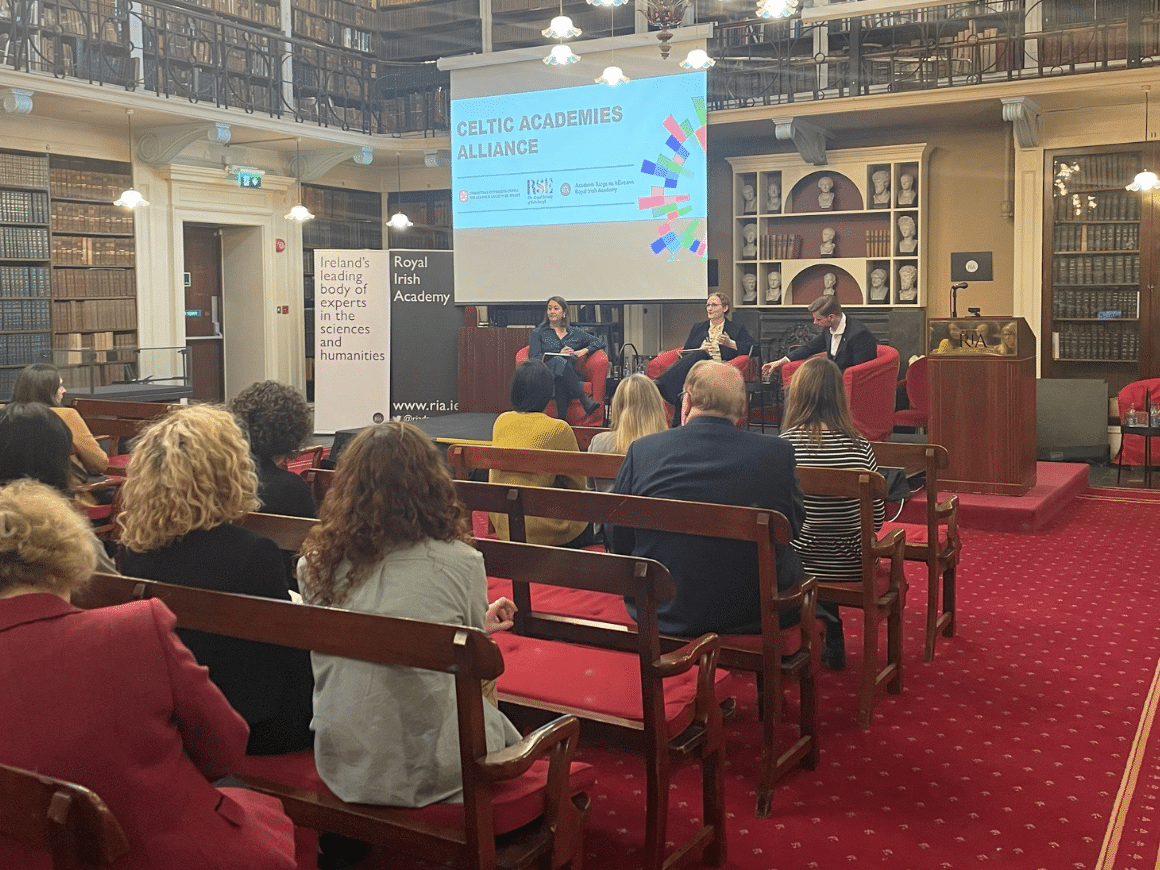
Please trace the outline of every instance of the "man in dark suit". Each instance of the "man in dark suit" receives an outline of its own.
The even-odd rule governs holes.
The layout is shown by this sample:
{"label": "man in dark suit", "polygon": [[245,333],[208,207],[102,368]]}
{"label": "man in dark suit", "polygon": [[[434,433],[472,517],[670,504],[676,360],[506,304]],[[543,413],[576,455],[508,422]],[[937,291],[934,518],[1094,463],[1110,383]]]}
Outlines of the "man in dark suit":
{"label": "man in dark suit", "polygon": [[[785,514],[796,536],[804,519],[803,496],[796,478],[793,447],[780,438],[761,435],[735,428],[746,407],[744,380],[737,369],[719,362],[700,361],[689,371],[681,401],[682,426],[636,440],[629,449],[613,489],[617,493],[773,509]],[[621,527],[606,528],[612,552],[656,559],[667,567],[675,580],[676,595],[659,609],[659,629],[664,633],[694,637],[709,631],[724,633],[755,633],[761,630],[756,545],[747,542]],[[805,573],[792,547],[777,545],[778,588],[783,591],[798,583]],[[782,614],[783,626],[797,623],[797,613]]]}
{"label": "man in dark suit", "polygon": [[769,373],[788,362],[804,359],[823,352],[843,371],[851,366],[870,361],[876,357],[877,342],[865,325],[845,315],[836,296],[822,296],[811,303],[808,308],[812,316],[814,324],[824,328],[818,335],[780,359],[762,366],[763,373]]}

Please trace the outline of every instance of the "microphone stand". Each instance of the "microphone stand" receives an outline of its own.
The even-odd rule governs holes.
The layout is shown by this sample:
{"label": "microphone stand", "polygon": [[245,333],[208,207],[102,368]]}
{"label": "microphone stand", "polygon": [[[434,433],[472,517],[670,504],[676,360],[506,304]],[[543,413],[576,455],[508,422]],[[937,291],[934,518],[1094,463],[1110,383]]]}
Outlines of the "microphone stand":
{"label": "microphone stand", "polygon": [[965,282],[951,284],[951,317],[957,320],[957,293],[959,289],[964,289],[969,285]]}

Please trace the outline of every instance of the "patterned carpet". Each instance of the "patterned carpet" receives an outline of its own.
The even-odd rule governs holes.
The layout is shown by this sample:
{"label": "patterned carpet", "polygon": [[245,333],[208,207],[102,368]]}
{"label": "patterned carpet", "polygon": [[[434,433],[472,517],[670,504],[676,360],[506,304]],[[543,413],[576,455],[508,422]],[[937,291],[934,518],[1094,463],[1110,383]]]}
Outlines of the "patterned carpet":
{"label": "patterned carpet", "polygon": [[[880,697],[869,731],[855,725],[861,627],[855,616],[845,617],[850,666],[842,674],[823,671],[821,681],[822,761],[818,771],[794,773],[776,792],[772,818],[753,817],[760,728],[755,716],[753,682],[744,683],[737,716],[727,724],[728,863],[735,870],[800,870],[865,867],[907,870],[998,868],[1005,870],[1139,870],[1160,866],[1160,777],[1156,763],[1160,727],[1152,728],[1160,687],[1156,568],[1160,563],[1160,501],[1138,491],[1088,490],[1042,535],[966,530],[960,576],[958,636],[940,640],[934,663],[921,662],[926,576],[910,565],[903,695]],[[601,870],[628,870],[639,866],[643,802],[643,762],[634,754],[589,746],[581,754],[600,771],[586,838],[586,865]],[[697,770],[680,770],[673,785],[670,839],[684,838],[700,808]],[[360,865],[368,870],[421,866],[378,853]],[[302,837],[301,868],[314,866],[309,837]]]}

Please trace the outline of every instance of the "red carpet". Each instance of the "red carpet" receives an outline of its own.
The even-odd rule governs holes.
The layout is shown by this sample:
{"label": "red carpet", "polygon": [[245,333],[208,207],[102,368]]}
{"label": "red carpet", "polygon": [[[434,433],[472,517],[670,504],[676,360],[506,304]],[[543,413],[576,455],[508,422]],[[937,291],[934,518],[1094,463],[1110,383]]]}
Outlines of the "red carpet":
{"label": "red carpet", "polygon": [[[973,529],[965,530],[957,637],[939,640],[934,663],[921,662],[925,578],[911,565],[906,627],[904,693],[880,698],[870,730],[854,725],[861,628],[855,616],[846,615],[849,670],[821,675],[822,763],[816,772],[799,771],[776,790],[773,817],[759,821],[753,817],[759,734],[751,682],[739,698],[739,711],[728,730],[729,867],[738,870],[803,870],[866,866],[891,870],[1065,870],[1130,870],[1156,867],[1160,842],[1160,774],[1155,766],[1160,730],[1151,726],[1160,689],[1155,686],[1160,639],[1154,623],[1160,591],[1160,502],[1132,491],[1091,490],[1070,504],[1047,533],[1033,536]],[[643,800],[643,763],[639,755],[585,746],[581,756],[599,770],[586,837],[587,868],[630,870],[639,866]],[[684,836],[699,805],[695,768],[676,777],[670,826],[673,836]],[[365,870],[422,866],[380,853],[360,865]],[[314,866],[309,837],[303,837],[302,870]]]}

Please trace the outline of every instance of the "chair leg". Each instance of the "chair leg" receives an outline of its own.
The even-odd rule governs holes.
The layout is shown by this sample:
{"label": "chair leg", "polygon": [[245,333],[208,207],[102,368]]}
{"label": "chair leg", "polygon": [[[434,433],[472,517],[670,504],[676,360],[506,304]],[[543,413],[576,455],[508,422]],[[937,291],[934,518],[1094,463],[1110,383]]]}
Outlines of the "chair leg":
{"label": "chair leg", "polygon": [[938,624],[940,616],[939,605],[939,580],[937,566],[928,566],[928,593],[924,651],[924,661],[929,662],[933,660],[935,651],[935,640],[938,629]]}
{"label": "chair leg", "polygon": [[953,637],[955,633],[955,601],[956,579],[956,565],[949,564],[944,567],[943,574],[943,610],[944,616],[949,616],[943,629],[943,637]]}
{"label": "chair leg", "polygon": [[725,823],[723,741],[702,756],[701,761],[703,781],[703,804],[704,824],[713,827],[713,837],[705,847],[702,856],[702,862],[713,866],[721,866],[726,861],[727,845]]}
{"label": "chair leg", "polygon": [[669,767],[666,748],[661,746],[662,757],[660,753],[646,759],[646,820],[644,842],[644,870],[664,870],[669,796]]}
{"label": "chair leg", "polygon": [[893,666],[893,673],[887,684],[887,691],[892,694],[900,694],[903,688],[902,671],[902,602],[899,598],[893,602],[887,615],[887,651],[888,663]]}
{"label": "chair leg", "polygon": [[871,725],[878,670],[877,665],[877,647],[878,625],[875,615],[864,611],[863,624],[864,628],[863,659],[860,700],[860,707],[857,720],[860,727],[867,728]]}
{"label": "chair leg", "polygon": [[778,734],[782,713],[783,703],[780,668],[774,674],[761,674],[760,687],[758,698],[762,717],[763,735],[760,776],[755,813],[757,818],[765,818],[770,816],[777,763]]}
{"label": "chair leg", "polygon": [[809,738],[810,742],[809,750],[800,763],[802,768],[808,770],[816,770],[820,761],[820,753],[818,737],[818,698],[816,684],[816,675],[811,666],[799,679],[800,721],[800,731],[801,735]]}

